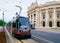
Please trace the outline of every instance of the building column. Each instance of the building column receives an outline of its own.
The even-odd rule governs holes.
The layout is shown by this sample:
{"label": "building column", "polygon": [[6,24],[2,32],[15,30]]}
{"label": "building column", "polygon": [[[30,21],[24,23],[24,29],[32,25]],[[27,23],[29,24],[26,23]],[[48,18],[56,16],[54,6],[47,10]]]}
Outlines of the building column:
{"label": "building column", "polygon": [[32,12],[30,16],[32,17],[30,19],[32,25],[33,21],[33,19],[32,21],[33,17]]}
{"label": "building column", "polygon": [[31,22],[31,15],[30,13],[30,19],[29,17],[30,20],[30,24]]}
{"label": "building column", "polygon": [[39,21],[39,13],[40,15],[39,11],[40,10],[36,11],[36,28],[40,29],[38,28],[40,28],[39,23],[40,19]]}
{"label": "building column", "polygon": [[42,12],[40,10],[40,17],[39,15],[40,22],[39,24],[41,25],[39,25],[41,29],[42,25],[42,21],[41,23],[42,17]]}
{"label": "building column", "polygon": [[56,14],[57,16],[56,9],[55,7],[54,10],[53,14],[54,18],[53,17],[54,21],[53,27],[56,28],[57,27],[56,23],[57,25],[56,18],[57,18]]}
{"label": "building column", "polygon": [[32,19],[34,25],[34,11],[32,14]]}
{"label": "building column", "polygon": [[46,22],[46,28],[50,27],[49,26],[49,20],[48,22],[49,16],[48,9],[46,9],[46,16],[45,14]]}
{"label": "building column", "polygon": [[30,16],[29,20],[30,18],[30,24],[31,22],[31,14],[28,16]]}
{"label": "building column", "polygon": [[35,28],[34,21],[34,12],[32,13],[33,17],[33,24]]}

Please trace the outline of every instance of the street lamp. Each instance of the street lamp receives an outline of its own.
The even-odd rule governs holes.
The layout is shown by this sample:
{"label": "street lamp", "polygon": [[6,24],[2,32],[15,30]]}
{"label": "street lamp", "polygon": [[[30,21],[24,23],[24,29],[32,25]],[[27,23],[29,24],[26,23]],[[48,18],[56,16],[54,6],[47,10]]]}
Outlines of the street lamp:
{"label": "street lamp", "polygon": [[[3,31],[4,29],[4,11],[7,11],[3,9],[2,16],[3,14]],[[1,8],[0,10],[2,10]]]}

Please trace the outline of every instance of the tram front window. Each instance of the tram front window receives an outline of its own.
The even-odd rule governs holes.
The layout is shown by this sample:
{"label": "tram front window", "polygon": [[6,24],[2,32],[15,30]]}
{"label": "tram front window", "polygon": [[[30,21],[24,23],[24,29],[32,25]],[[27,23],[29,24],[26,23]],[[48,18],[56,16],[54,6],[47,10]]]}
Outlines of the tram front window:
{"label": "tram front window", "polygon": [[28,18],[20,18],[19,21],[19,25],[20,23],[19,28],[22,29],[30,29],[30,23]]}
{"label": "tram front window", "polygon": [[24,26],[30,26],[29,19],[27,18],[20,18],[19,21],[21,24],[19,25]]}

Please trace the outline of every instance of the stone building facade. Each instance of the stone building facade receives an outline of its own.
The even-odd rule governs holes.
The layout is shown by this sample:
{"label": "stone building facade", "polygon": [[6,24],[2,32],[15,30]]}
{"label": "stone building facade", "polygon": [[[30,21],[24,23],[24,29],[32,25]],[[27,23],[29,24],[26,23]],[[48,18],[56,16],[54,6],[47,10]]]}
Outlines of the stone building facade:
{"label": "stone building facade", "polygon": [[53,2],[48,2],[44,4],[40,4],[40,5],[36,2],[31,4],[31,5],[28,9],[27,13],[30,20],[30,23],[34,25],[34,27],[39,29],[40,28],[55,28],[60,27],[60,2],[58,1],[51,1]]}

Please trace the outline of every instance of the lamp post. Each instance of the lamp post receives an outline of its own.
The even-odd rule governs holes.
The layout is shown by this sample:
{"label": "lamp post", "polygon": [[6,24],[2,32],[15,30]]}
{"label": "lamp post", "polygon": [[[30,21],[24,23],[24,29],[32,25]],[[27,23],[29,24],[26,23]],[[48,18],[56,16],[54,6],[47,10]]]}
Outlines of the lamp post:
{"label": "lamp post", "polygon": [[[3,13],[2,11],[3,18],[2,16],[3,20],[3,31],[4,29],[4,11],[7,11],[3,9]],[[2,10],[1,8],[0,10]]]}
{"label": "lamp post", "polygon": [[3,10],[3,31],[4,29],[4,8]]}

